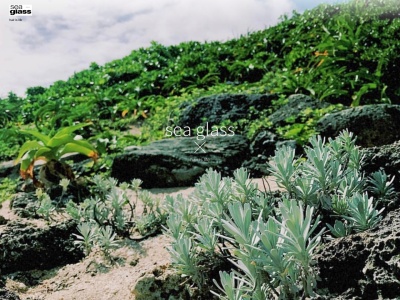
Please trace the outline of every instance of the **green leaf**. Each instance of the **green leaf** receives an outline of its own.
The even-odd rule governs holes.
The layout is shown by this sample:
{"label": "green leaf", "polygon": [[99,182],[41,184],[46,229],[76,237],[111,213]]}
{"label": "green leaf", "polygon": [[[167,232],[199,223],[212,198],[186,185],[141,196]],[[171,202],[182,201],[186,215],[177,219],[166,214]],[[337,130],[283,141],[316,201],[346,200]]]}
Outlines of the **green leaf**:
{"label": "green leaf", "polygon": [[18,156],[15,161],[15,164],[19,163],[20,159],[24,156],[25,153],[29,151],[36,150],[43,146],[44,145],[40,142],[36,141],[27,141],[20,148]]}
{"label": "green leaf", "polygon": [[65,135],[69,135],[73,132],[77,130],[87,126],[92,125],[92,123],[81,123],[71,126],[65,127],[58,131],[54,136],[55,137],[59,137]]}
{"label": "green leaf", "polygon": [[[82,143],[84,141],[78,141],[74,140],[61,147],[57,153],[57,157],[60,158],[64,155],[70,153],[79,153],[85,155],[94,159],[96,159],[98,155],[96,151],[94,149],[90,144]],[[90,147],[87,146],[90,145]]]}
{"label": "green leaf", "polygon": [[36,160],[41,157],[45,158],[46,159],[51,159],[55,158],[54,155],[54,153],[52,153],[52,149],[48,147],[40,147],[36,152],[34,158],[34,160]]}
{"label": "green leaf", "polygon": [[74,140],[72,136],[69,134],[65,134],[59,135],[61,134],[56,134],[54,137],[49,140],[46,146],[54,148],[68,143]]}
{"label": "green leaf", "polygon": [[49,141],[50,139],[51,138],[35,130],[30,130],[26,129],[24,130],[20,130],[21,133],[31,135],[37,138],[46,146]]}
{"label": "green leaf", "polygon": [[36,149],[25,152],[25,153],[21,161],[20,170],[25,171],[29,168],[31,164],[34,159],[36,151]]}

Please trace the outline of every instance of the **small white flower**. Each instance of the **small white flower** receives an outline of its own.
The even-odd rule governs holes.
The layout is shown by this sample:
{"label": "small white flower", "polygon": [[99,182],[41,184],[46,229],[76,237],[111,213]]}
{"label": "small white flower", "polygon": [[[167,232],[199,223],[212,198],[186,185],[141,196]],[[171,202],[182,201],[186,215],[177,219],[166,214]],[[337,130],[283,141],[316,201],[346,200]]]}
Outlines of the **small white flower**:
{"label": "small white flower", "polygon": [[70,184],[70,180],[65,178],[61,179],[59,184],[63,189],[63,191],[66,191],[69,184]]}
{"label": "small white flower", "polygon": [[37,188],[35,192],[36,196],[39,198],[41,198],[43,194],[43,189],[39,188]]}

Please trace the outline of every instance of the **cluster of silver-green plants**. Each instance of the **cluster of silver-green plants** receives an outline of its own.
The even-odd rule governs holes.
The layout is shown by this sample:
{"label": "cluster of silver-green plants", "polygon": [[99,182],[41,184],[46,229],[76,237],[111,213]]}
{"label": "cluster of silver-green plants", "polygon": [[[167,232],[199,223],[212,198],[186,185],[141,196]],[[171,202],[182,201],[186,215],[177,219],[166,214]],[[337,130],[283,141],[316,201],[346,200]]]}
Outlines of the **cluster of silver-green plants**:
{"label": "cluster of silver-green plants", "polygon": [[377,210],[377,205],[393,200],[395,192],[392,184],[395,177],[389,178],[382,169],[367,176],[361,170],[364,158],[360,149],[355,145],[356,139],[352,134],[346,130],[341,132],[337,138],[326,141],[319,136],[315,136],[310,139],[310,146],[305,148],[306,158],[295,158],[295,150],[289,147],[285,147],[278,150],[269,165],[269,169],[280,187],[284,188],[290,198],[300,201],[305,205],[311,205],[323,216],[329,216],[335,219],[335,224],[327,224],[333,237],[342,237],[354,231],[359,232],[375,227],[380,220],[383,209]]}
{"label": "cluster of silver-green plants", "polygon": [[[241,168],[234,172],[233,178],[222,178],[218,172],[210,170],[199,180],[192,195],[186,199],[179,195],[174,198],[167,195],[166,200],[170,212],[166,229],[172,240],[170,249],[172,265],[181,275],[201,289],[210,289],[210,273],[215,273],[215,262],[223,262],[218,264],[220,280],[213,279],[216,287],[212,293],[222,299],[299,299],[315,295],[317,288],[317,277],[314,267],[313,252],[320,244],[323,238],[344,236],[354,231],[361,231],[375,226],[381,218],[381,210],[376,209],[377,202],[364,191],[370,191],[374,196],[389,199],[394,193],[390,180],[381,170],[367,177],[361,172],[362,156],[351,133],[344,131],[337,138],[325,143],[320,136],[310,138],[310,146],[306,148],[306,158],[295,158],[293,149],[286,147],[277,150],[269,165],[270,172],[278,184],[284,191],[276,193],[261,191],[252,183],[246,170]],[[325,227],[324,220],[325,216],[337,221],[332,225],[328,224],[329,232]]]}
{"label": "cluster of silver-green plants", "polygon": [[[92,197],[86,199],[79,204],[69,201],[66,206],[66,210],[72,218],[79,222],[78,228],[79,234],[75,234],[76,238],[75,244],[81,247],[87,256],[93,249],[98,248],[104,253],[106,257],[110,257],[110,251],[118,246],[118,237],[123,237],[130,238],[133,231],[137,231],[143,235],[160,228],[163,218],[165,218],[164,211],[160,208],[159,201],[152,196],[148,191],[141,191],[142,180],[138,179],[131,180],[131,183],[122,183],[118,185],[117,181],[112,178],[105,178],[99,175],[93,177]],[[143,212],[139,215],[137,201],[142,201]],[[134,192],[135,196],[129,194],[129,190]]]}
{"label": "cluster of silver-green plants", "polygon": [[[58,205],[53,202],[49,195],[45,192],[43,188],[37,188],[35,194],[38,200],[35,207],[35,213],[46,220],[49,221],[53,220],[53,219],[52,215],[57,212]],[[60,198],[61,200],[63,197],[67,192],[68,187],[71,181],[65,178],[61,179],[59,184],[62,188],[62,192]]]}
{"label": "cluster of silver-green plants", "polygon": [[74,234],[76,239],[74,243],[84,250],[85,255],[88,255],[92,250],[97,248],[101,250],[106,257],[110,257],[110,251],[118,247],[118,243],[117,236],[126,233],[131,224],[134,212],[134,207],[127,194],[128,184],[123,184],[119,186],[116,180],[112,178],[104,178],[98,174],[93,177],[92,197],[85,199],[83,203],[77,204],[73,201],[69,201],[66,206],[66,210],[69,215],[78,222],[78,230],[79,234]]}
{"label": "cluster of silver-green plants", "polygon": [[[150,192],[141,189],[142,180],[138,179],[131,180],[131,183],[123,183],[119,184],[114,178],[105,178],[100,175],[96,175],[92,178],[91,197],[86,199],[81,203],[76,203],[69,199],[66,205],[65,210],[71,218],[78,222],[77,230],[80,234],[74,234],[76,239],[74,244],[83,249],[86,256],[94,249],[100,249],[107,258],[110,258],[110,251],[118,247],[120,238],[132,238],[132,232],[137,231],[140,236],[134,239],[141,239],[160,230],[163,223],[165,223],[166,215],[165,210],[162,208],[158,199],[152,196]],[[51,197],[42,189],[36,189],[36,195],[38,200],[35,213],[49,221],[53,220],[54,214],[59,213],[63,211]],[[62,179],[59,184],[62,188],[62,192],[61,199],[66,192],[70,183],[68,179]],[[138,211],[138,201],[142,202]]]}

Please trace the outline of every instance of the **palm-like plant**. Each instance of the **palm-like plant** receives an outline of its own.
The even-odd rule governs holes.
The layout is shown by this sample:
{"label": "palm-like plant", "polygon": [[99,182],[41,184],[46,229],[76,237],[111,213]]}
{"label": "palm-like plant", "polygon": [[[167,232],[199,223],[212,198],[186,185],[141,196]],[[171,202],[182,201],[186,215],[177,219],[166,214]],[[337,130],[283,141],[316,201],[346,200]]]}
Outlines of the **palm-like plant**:
{"label": "palm-like plant", "polygon": [[[20,174],[23,179],[32,179],[35,186],[40,187],[44,185],[48,185],[46,181],[46,174],[49,174],[48,170],[56,168],[54,176],[61,175],[59,179],[64,178],[73,179],[74,177],[71,169],[67,164],[60,162],[60,158],[66,154],[71,153],[79,153],[92,158],[95,160],[98,158],[98,153],[94,147],[89,142],[84,140],[78,135],[73,136],[72,133],[81,128],[89,125],[92,123],[81,123],[76,125],[65,127],[61,129],[51,137],[43,134],[35,130],[19,130],[23,134],[31,135],[38,140],[28,140],[22,145],[15,163],[20,163]],[[34,172],[34,165],[37,160],[43,160],[47,163],[41,167],[42,183],[36,179]]]}

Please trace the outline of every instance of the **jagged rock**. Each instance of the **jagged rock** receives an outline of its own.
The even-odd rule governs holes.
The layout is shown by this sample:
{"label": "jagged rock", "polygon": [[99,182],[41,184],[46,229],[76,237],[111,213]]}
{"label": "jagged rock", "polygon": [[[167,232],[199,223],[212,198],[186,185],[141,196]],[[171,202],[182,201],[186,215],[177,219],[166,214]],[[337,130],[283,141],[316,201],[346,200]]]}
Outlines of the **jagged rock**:
{"label": "jagged rock", "polygon": [[362,154],[365,156],[364,161],[363,170],[368,174],[377,171],[381,168],[385,170],[386,174],[396,177],[393,183],[396,191],[400,193],[400,140],[392,144],[379,147],[374,147],[362,149]]}
{"label": "jagged rock", "polygon": [[[314,109],[327,107],[329,104],[310,97],[302,94],[295,94],[288,97],[288,103],[281,107],[268,117],[269,121],[273,123],[275,127],[276,126],[281,126],[286,124],[286,120],[290,117],[300,116],[300,113],[306,109],[310,108]],[[302,122],[299,118],[296,122]]]}
{"label": "jagged rock", "polygon": [[177,125],[182,126],[188,126],[192,128],[203,125],[207,122],[212,125],[218,125],[225,120],[229,120],[233,122],[245,118],[251,118],[250,111],[250,107],[254,107],[254,111],[261,111],[267,108],[271,105],[271,101],[279,98],[274,94],[254,94],[250,95],[242,94],[221,94],[217,95],[207,96],[199,98],[194,104],[182,106],[183,109]]}
{"label": "jagged rock", "polygon": [[83,256],[82,251],[76,248],[73,242],[73,238],[72,233],[76,233],[76,222],[72,220],[40,228],[34,225],[19,221],[10,221],[0,235],[0,263],[2,275],[18,271],[25,271],[35,269],[49,269],[58,266],[79,261]]}
{"label": "jagged rock", "polygon": [[338,238],[325,244],[323,248],[315,256],[321,280],[318,284],[318,289],[325,289],[329,294],[328,298],[322,298],[324,299],[372,299],[399,299],[400,293],[400,267],[399,263],[400,249],[400,209],[391,212],[382,220],[376,229],[370,230],[342,238]]}
{"label": "jagged rock", "polygon": [[189,295],[185,295],[187,292],[182,284],[182,278],[178,274],[167,269],[158,268],[149,273],[145,274],[137,280],[134,284],[134,289],[132,292],[137,300],[141,300],[176,299],[189,299]]}
{"label": "jagged rock", "polygon": [[197,137],[187,137],[171,139],[166,139],[154,142],[149,145],[141,147],[130,147],[126,149],[125,153],[117,156],[114,160],[112,167],[111,176],[122,182],[128,182],[135,178],[140,178],[143,182],[142,186],[145,188],[160,187],[176,187],[193,185],[198,179],[209,168],[219,171],[225,176],[230,176],[235,169],[239,168],[248,155],[248,140],[244,137],[240,135],[232,136],[209,136],[202,140],[198,140]]}
{"label": "jagged rock", "polygon": [[326,115],[317,122],[316,131],[325,137],[336,137],[339,133],[341,131],[346,128],[357,136],[357,144],[363,147],[372,147],[390,144],[400,139],[400,105],[378,104],[374,105],[367,105],[348,109],[338,112]]}
{"label": "jagged rock", "polygon": [[277,135],[269,131],[261,131],[254,137],[250,145],[250,153],[253,155],[261,155],[270,156],[274,155],[274,153],[278,139]]}
{"label": "jagged rock", "polygon": [[3,216],[0,215],[0,225],[4,225],[7,224],[8,220]]}
{"label": "jagged rock", "polygon": [[249,171],[251,177],[261,177],[268,174],[267,167],[268,157],[273,155],[276,148],[277,136],[273,133],[269,131],[261,131],[255,136],[250,144],[250,157],[241,165]]}
{"label": "jagged rock", "polygon": [[36,215],[37,205],[37,198],[32,191],[31,193],[19,192],[21,193],[16,193],[13,197],[11,203],[11,207],[14,213],[19,216],[24,218],[33,217]]}
{"label": "jagged rock", "polygon": [[19,166],[16,166],[13,161],[6,161],[8,162],[4,162],[0,163],[0,178],[4,178],[9,177],[7,178],[15,179],[19,177]]}
{"label": "jagged rock", "polygon": [[0,299],[3,300],[20,300],[20,297],[18,295],[13,292],[6,289],[0,288]]}
{"label": "jagged rock", "polygon": [[[87,186],[86,182],[82,180],[82,184],[76,181],[70,183],[65,193],[61,186],[56,186],[46,189],[46,192],[50,197],[54,206],[58,208],[64,207],[68,201],[72,201],[78,203],[82,201],[86,198],[90,196],[89,188]],[[37,217],[36,212],[39,206],[39,201],[35,193],[35,188],[26,188],[33,190],[30,192],[17,192],[13,197],[11,203],[11,207],[14,213],[19,216],[24,218],[28,218]]]}

